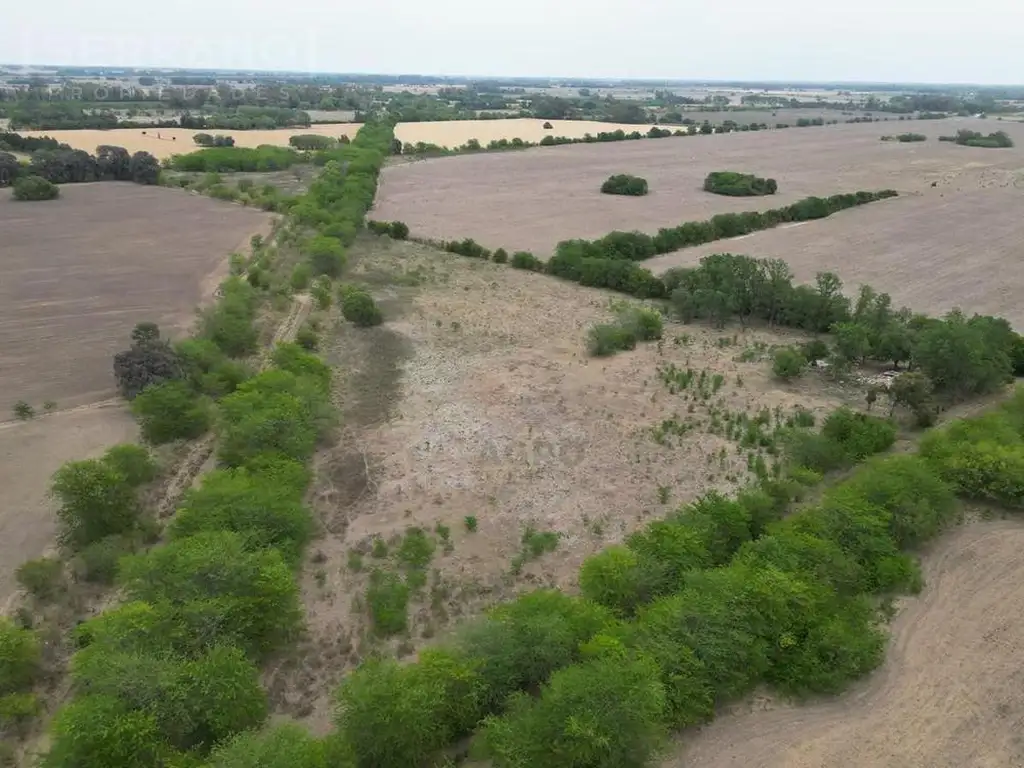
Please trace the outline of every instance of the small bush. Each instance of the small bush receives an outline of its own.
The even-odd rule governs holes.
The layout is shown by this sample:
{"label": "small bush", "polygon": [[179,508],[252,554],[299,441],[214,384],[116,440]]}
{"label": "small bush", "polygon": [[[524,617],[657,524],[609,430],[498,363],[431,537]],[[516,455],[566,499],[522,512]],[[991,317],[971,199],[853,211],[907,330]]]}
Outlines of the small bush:
{"label": "small bush", "polygon": [[648,192],[648,183],[645,179],[627,174],[618,174],[610,177],[601,185],[601,193],[607,194],[633,196],[645,196]]}
{"label": "small bush", "polygon": [[16,575],[19,584],[35,597],[41,600],[48,600],[56,596],[63,585],[63,564],[58,558],[43,558],[27,561],[17,568]]}
{"label": "small bush", "polygon": [[57,185],[39,176],[26,176],[15,179],[13,186],[13,199],[19,201],[39,201],[52,200],[59,197],[60,191]]}
{"label": "small bush", "polygon": [[383,316],[374,299],[367,292],[360,290],[347,290],[342,295],[342,313],[345,319],[361,327],[369,327],[379,325],[383,322]]}
{"label": "small bush", "polygon": [[13,413],[18,420],[26,421],[35,417],[35,409],[28,403],[24,401],[18,401],[13,408]]}
{"label": "small bush", "polygon": [[132,552],[131,542],[124,535],[111,535],[90,544],[79,551],[73,563],[74,571],[77,577],[86,582],[105,584],[113,584],[117,575],[120,558]]}
{"label": "small bush", "polygon": [[0,696],[18,692],[31,686],[40,669],[41,647],[36,634],[29,630],[17,627],[8,618],[0,617]]}
{"label": "small bush", "polygon": [[133,444],[127,443],[114,446],[107,450],[103,458],[104,462],[113,467],[123,474],[129,484],[134,487],[150,482],[155,479],[158,473],[158,467],[152,455],[146,448]]}
{"label": "small bush", "polygon": [[493,262],[502,264],[507,263],[509,258],[508,254],[506,250],[502,248],[495,249],[493,256]]}
{"label": "small bush", "polygon": [[289,282],[293,290],[300,291],[305,290],[310,284],[312,277],[312,266],[308,263],[300,263],[295,266],[291,274]]}
{"label": "small bush", "polygon": [[617,323],[595,325],[588,331],[588,352],[593,356],[610,356],[619,351],[630,350],[636,348],[637,338],[636,329]]}
{"label": "small bush", "polygon": [[802,353],[798,350],[792,347],[785,347],[776,351],[774,355],[773,368],[773,372],[776,377],[784,381],[788,381],[801,375],[806,367],[807,362]]}
{"label": "small bush", "polygon": [[295,343],[305,349],[311,351],[315,351],[319,346],[319,335],[310,325],[303,325],[296,334]]}
{"label": "small bush", "polygon": [[398,574],[375,569],[371,574],[366,596],[374,631],[381,636],[391,636],[405,631],[407,624],[407,610],[409,598],[409,587]]}
{"label": "small bush", "polygon": [[326,275],[330,277],[336,277],[340,275],[346,265],[346,256],[344,247],[339,239],[321,235],[317,235],[307,245],[305,249],[313,275]]}
{"label": "small bush", "polygon": [[388,235],[395,240],[404,240],[408,238],[409,234],[409,227],[404,223],[400,221],[392,221],[388,227]]}

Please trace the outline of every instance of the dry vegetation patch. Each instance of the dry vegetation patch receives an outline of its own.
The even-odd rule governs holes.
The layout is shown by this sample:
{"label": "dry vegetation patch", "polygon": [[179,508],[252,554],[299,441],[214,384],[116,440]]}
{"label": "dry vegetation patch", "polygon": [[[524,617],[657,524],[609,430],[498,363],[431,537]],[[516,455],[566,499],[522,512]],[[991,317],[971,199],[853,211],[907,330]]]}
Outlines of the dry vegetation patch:
{"label": "dry vegetation patch", "polygon": [[[962,128],[992,131],[992,121],[958,119],[913,122],[913,130],[927,134],[930,140],[919,144],[880,143],[876,124],[862,124],[541,148],[525,151],[450,157],[388,167],[384,172],[373,218],[405,221],[414,235],[442,239],[471,237],[489,248],[524,249],[546,256],[561,239],[599,237],[614,229],[654,232],[659,228],[707,218],[715,214],[784,206],[808,196],[892,188],[901,192],[926,191],[938,201],[940,193],[953,189],[971,190],[1015,183],[1023,166],[1021,149],[986,151],[937,142],[938,136]],[[701,191],[707,173],[724,168],[733,168],[778,180],[779,192],[768,201],[719,197]],[[641,199],[601,196],[599,186],[610,175],[626,172],[647,178],[651,192]],[[1020,145],[1024,140],[1024,125],[999,123]]]}
{"label": "dry vegetation patch", "polygon": [[38,408],[48,399],[61,408],[113,396],[112,356],[127,344],[127,335],[137,321],[155,321],[168,333],[181,332],[190,327],[196,305],[208,298],[227,271],[227,253],[247,246],[250,235],[270,228],[267,214],[174,190],[111,182],[62,186],[61,199],[44,204],[16,203],[0,195],[0,231],[4,240],[0,259],[5,277],[0,283],[0,379],[4,386],[3,420],[16,400],[26,400]]}
{"label": "dry vegetation patch", "polygon": [[720,717],[698,732],[680,736],[684,748],[663,767],[695,766],[720,768],[756,765],[765,768],[794,768],[892,766],[902,768],[961,768],[965,766],[1010,766],[1024,763],[1024,743],[1019,726],[1024,713],[1024,677],[1018,660],[1024,647],[1024,596],[1015,586],[1024,575],[1024,527],[1017,521],[985,521],[962,526],[941,539],[923,559],[925,587],[920,596],[905,599],[891,626],[892,635],[883,668],[841,698],[798,706],[763,697],[737,706],[733,714]]}
{"label": "dry vegetation patch", "polygon": [[[326,355],[335,367],[344,427],[335,445],[319,454],[314,504],[325,529],[307,568],[305,588],[311,639],[303,654],[297,689],[281,692],[297,713],[326,728],[330,710],[328,694],[347,666],[386,641],[373,635],[365,597],[371,571],[402,572],[404,541],[411,527],[420,528],[434,544],[409,603],[409,629],[390,643],[399,655],[409,654],[456,619],[523,589],[550,584],[573,591],[581,560],[646,522],[709,490],[730,490],[750,479],[751,452],[710,428],[715,415],[767,412],[782,419],[800,405],[819,414],[860,393],[842,390],[814,376],[788,387],[771,380],[768,349],[793,340],[767,331],[666,324],[664,338],[610,358],[589,358],[585,347],[588,327],[614,317],[612,294],[485,262],[460,258],[415,244],[367,237],[352,251],[359,259],[349,278],[370,285],[382,303],[386,325],[372,329],[339,328]],[[695,372],[692,386],[672,393],[658,370],[672,365]]]}

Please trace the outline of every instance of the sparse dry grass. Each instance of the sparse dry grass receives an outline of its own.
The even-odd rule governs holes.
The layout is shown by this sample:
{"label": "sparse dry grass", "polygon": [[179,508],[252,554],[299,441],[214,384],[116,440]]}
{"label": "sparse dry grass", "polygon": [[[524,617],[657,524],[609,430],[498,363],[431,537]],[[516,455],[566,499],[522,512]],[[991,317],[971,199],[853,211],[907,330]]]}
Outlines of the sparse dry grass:
{"label": "sparse dry grass", "polygon": [[[713,412],[755,413],[764,407],[788,414],[798,405],[820,414],[859,396],[811,375],[789,387],[772,381],[768,359],[738,360],[788,339],[768,331],[667,324],[664,338],[610,358],[590,358],[585,350],[588,326],[613,318],[612,295],[540,275],[447,254],[412,243],[366,237],[351,252],[358,258],[349,279],[368,283],[382,301],[387,324],[376,329],[339,328],[326,354],[335,367],[344,426],[335,443],[319,455],[313,504],[324,527],[303,581],[311,637],[293,671],[278,678],[276,693],[284,708],[322,730],[329,724],[330,694],[346,667],[377,647],[407,656],[460,618],[524,589],[548,584],[573,591],[581,560],[644,524],[709,490],[731,490],[749,480],[747,453],[734,442],[708,432]],[[396,570],[395,547],[411,525],[430,532],[437,546],[422,589],[410,602],[410,634],[387,641],[371,636],[364,597],[371,569]],[[717,392],[703,400],[692,389],[672,394],[657,374],[659,366],[670,364],[723,376]],[[658,443],[651,430],[670,418],[695,422],[690,433]],[[523,533],[558,534],[557,550],[534,557]],[[385,541],[388,558],[374,557],[376,540]],[[475,516],[477,529],[469,532],[465,520]],[[451,540],[447,554],[439,529]]]}

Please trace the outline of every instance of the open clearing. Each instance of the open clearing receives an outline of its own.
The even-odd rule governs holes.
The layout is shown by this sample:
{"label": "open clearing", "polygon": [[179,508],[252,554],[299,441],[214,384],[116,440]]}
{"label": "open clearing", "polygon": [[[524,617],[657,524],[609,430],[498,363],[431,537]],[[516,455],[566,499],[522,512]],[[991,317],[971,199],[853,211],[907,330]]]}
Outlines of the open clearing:
{"label": "open clearing", "polygon": [[[23,136],[49,136],[74,148],[94,152],[97,146],[106,144],[125,147],[129,152],[146,151],[160,159],[197,150],[192,137],[197,133],[224,134],[233,136],[237,147],[255,147],[266,144],[287,146],[291,136],[314,134],[337,138],[343,136],[354,137],[361,125],[356,123],[317,123],[308,128],[289,128],[266,130],[197,129],[170,128],[86,130],[20,131]],[[621,124],[589,121],[551,120],[552,130],[543,129],[544,120],[515,119],[419,122],[398,124],[395,136],[404,143],[424,142],[446,147],[458,147],[475,138],[485,145],[492,140],[518,138],[537,143],[546,135],[582,138],[584,134],[618,130],[646,132],[652,125]]]}
{"label": "open clearing", "polygon": [[892,625],[892,638],[883,668],[850,692],[833,700],[797,706],[765,699],[748,702],[697,732],[683,735],[681,751],[663,768],[821,768],[991,768],[1024,765],[1024,737],[1020,728],[1024,713],[1024,674],[1019,659],[1024,650],[1024,593],[1017,587],[1024,576],[1024,526],[1018,521],[973,522],[946,535],[924,559],[925,589],[918,598],[906,598]]}
{"label": "open clearing", "polygon": [[798,280],[811,282],[818,271],[833,271],[843,279],[847,293],[853,295],[862,283],[891,294],[895,304],[931,314],[941,314],[958,305],[966,312],[1006,317],[1018,330],[1024,327],[1024,307],[1020,303],[1019,287],[1024,284],[1024,262],[1021,258],[1021,244],[1024,240],[1024,219],[1019,213],[1024,202],[1024,169],[1020,187],[996,185],[982,189],[956,189],[954,181],[923,193],[855,208],[822,220],[787,226],[683,250],[649,260],[643,264],[658,274],[672,267],[693,265],[710,253],[737,252],[760,258],[781,258],[789,264]]}
{"label": "open clearing", "polygon": [[175,190],[124,183],[63,184],[59,200],[39,203],[14,202],[9,195],[0,196],[0,229],[3,239],[0,262],[5,277],[0,283],[0,377],[4,390],[4,419],[15,401],[26,400],[37,408],[51,399],[60,409],[113,396],[112,355],[127,346],[129,333],[136,322],[155,321],[168,333],[185,331],[192,323],[195,307],[211,294],[226,272],[228,253],[247,246],[252,233],[269,231],[269,215]]}
{"label": "open clearing", "polygon": [[56,522],[53,506],[46,496],[52,475],[64,462],[96,457],[112,445],[137,439],[138,428],[126,407],[116,403],[106,406],[89,406],[52,414],[26,422],[0,422],[0,607],[5,606],[15,587],[14,573],[21,563],[40,556],[53,544]]}
{"label": "open clearing", "polygon": [[[748,479],[748,452],[706,429],[710,408],[756,413],[762,406],[789,415],[797,404],[823,414],[849,397],[855,406],[863,400],[858,390],[844,391],[813,375],[789,387],[772,381],[767,359],[740,363],[737,358],[756,344],[783,343],[784,337],[765,331],[667,325],[664,340],[609,358],[589,358],[584,345],[589,325],[614,318],[609,293],[494,264],[453,256],[413,243],[366,236],[349,253],[356,262],[348,278],[371,285],[381,301],[387,323],[371,330],[340,326],[325,354],[334,367],[343,428],[334,446],[318,455],[314,504],[325,534],[313,544],[304,587],[311,641],[299,655],[291,688],[274,698],[291,702],[289,713],[310,718],[317,729],[328,727],[331,707],[330,693],[347,666],[374,649],[363,601],[370,568],[396,566],[370,552],[375,537],[393,541],[410,527],[450,527],[452,549],[445,555],[440,543],[429,567],[430,583],[410,604],[411,639],[397,650],[403,656],[441,631],[453,620],[521,590],[547,584],[572,590],[583,558],[710,489],[730,490]],[[658,376],[658,366],[671,363],[722,377],[720,389],[703,401],[691,392],[671,394]],[[512,562],[521,551],[524,531],[529,527],[559,534],[557,549],[513,573]],[[655,441],[651,429],[672,417],[704,424],[664,445]],[[478,518],[478,532],[466,531],[465,517]],[[357,572],[351,568],[352,550],[365,562]]]}
{"label": "open clearing", "polygon": [[[444,239],[471,237],[489,248],[524,249],[546,257],[560,240],[579,237],[596,238],[616,229],[650,231],[722,213],[778,207],[811,195],[893,188],[903,193],[922,192],[938,203],[948,190],[969,191],[1016,184],[1024,171],[1024,125],[971,119],[843,125],[613,143],[548,147],[525,151],[440,158],[385,168],[373,218],[405,221],[416,236]],[[704,176],[714,170],[735,170],[777,179],[780,194],[758,198],[729,198],[701,191]],[[970,148],[937,141],[939,135],[951,134],[962,128],[988,132],[1004,130],[1016,140],[1016,148],[1000,150]],[[636,198],[600,194],[600,183],[616,172],[643,176],[650,182],[651,194]],[[881,134],[916,131],[929,136],[929,141],[918,143],[881,142]],[[1001,213],[1017,219],[1016,207],[1006,207]]]}

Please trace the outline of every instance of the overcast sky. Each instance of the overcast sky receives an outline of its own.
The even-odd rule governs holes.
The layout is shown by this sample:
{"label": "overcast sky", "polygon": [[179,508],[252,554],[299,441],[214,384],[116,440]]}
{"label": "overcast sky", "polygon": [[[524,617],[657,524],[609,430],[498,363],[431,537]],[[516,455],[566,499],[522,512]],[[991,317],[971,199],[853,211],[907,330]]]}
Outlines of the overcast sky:
{"label": "overcast sky", "polygon": [[21,64],[116,65],[241,68],[339,72],[596,77],[1014,83],[1024,81],[1024,2],[1017,0],[851,0],[503,0],[201,0],[50,0],[42,4],[11,1],[3,11],[4,32],[0,62]]}

